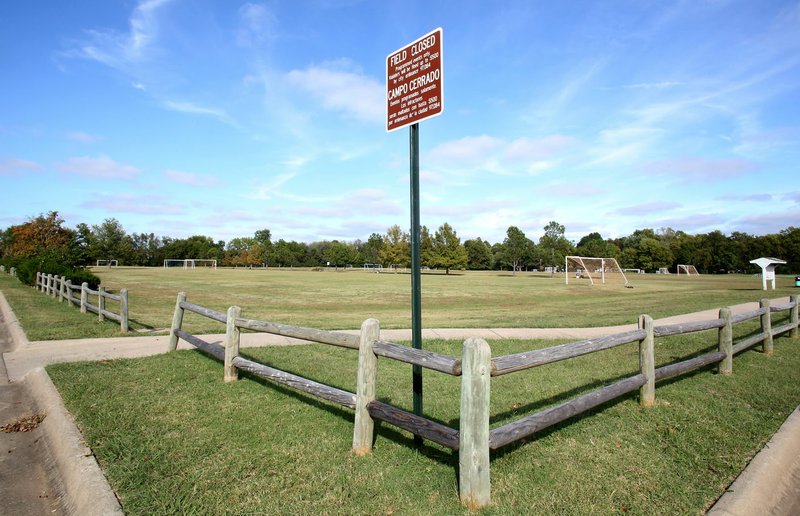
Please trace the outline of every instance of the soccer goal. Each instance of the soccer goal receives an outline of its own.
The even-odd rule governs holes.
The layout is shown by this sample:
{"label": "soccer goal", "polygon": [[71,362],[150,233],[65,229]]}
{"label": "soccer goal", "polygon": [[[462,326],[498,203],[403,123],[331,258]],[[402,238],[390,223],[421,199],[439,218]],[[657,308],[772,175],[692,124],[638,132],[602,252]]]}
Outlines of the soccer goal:
{"label": "soccer goal", "polygon": [[683,274],[688,275],[700,275],[694,265],[677,264],[677,274],[679,275]]}
{"label": "soccer goal", "polygon": [[622,281],[627,287],[628,283],[627,277],[615,258],[605,258],[572,256],[565,256],[565,283],[569,284],[570,275],[575,274],[576,279],[589,279],[592,286],[597,282],[604,284],[611,281]]}
{"label": "soccer goal", "polygon": [[217,259],[164,259],[164,268],[181,268],[185,269],[208,268],[217,269]]}
{"label": "soccer goal", "polygon": [[118,260],[97,260],[96,262],[96,266],[106,266],[110,267],[114,266],[118,266]]}

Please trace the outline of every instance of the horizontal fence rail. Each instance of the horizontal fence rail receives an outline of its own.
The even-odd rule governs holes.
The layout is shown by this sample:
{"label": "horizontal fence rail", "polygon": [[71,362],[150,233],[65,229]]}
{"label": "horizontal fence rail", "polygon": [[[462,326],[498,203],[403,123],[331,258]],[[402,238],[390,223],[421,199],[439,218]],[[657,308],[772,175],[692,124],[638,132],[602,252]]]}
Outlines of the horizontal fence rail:
{"label": "horizontal fence rail", "polygon": [[[493,358],[488,344],[483,339],[466,339],[460,358],[381,340],[379,322],[373,319],[364,320],[359,335],[321,330],[242,318],[240,308],[233,306],[224,313],[187,302],[185,294],[181,293],[177,297],[168,350],[175,350],[180,338],[224,363],[223,377],[226,382],[238,380],[239,370],[355,411],[352,450],[357,455],[371,454],[376,421],[383,421],[459,454],[459,495],[463,504],[473,509],[490,504],[490,452],[519,442],[546,429],[639,390],[639,404],[645,407],[654,407],[656,382],[715,365],[720,374],[731,374],[733,355],[760,344],[766,356],[773,352],[773,337],[786,333],[798,339],[798,296],[792,296],[789,303],[771,304],[769,300],[761,300],[759,309],[733,315],[728,307],[720,309],[719,316],[708,320],[655,326],[650,316],[642,315],[636,330]],[[639,372],[490,430],[489,402],[492,378],[633,343],[639,345]],[[302,340],[358,350],[356,394],[244,358],[239,355],[240,330],[263,332]],[[462,378],[459,425],[456,429],[376,399],[378,358],[393,360]],[[655,339],[706,331],[716,330],[718,349],[655,368]],[[227,324],[224,345],[207,342],[183,330],[183,316],[187,311]],[[734,340],[734,325],[760,318],[760,329],[752,335]],[[789,311],[789,322],[773,328],[771,314]]]}
{"label": "horizontal fence rail", "polygon": [[[56,299],[60,302],[66,301],[70,306],[78,306],[81,313],[91,312],[97,314],[99,321],[103,321],[107,318],[119,323],[121,332],[128,333],[129,327],[128,291],[129,290],[122,288],[117,295],[107,291],[101,285],[97,290],[93,290],[88,287],[88,283],[84,282],[80,285],[74,285],[65,276],[61,276],[36,272],[35,288]],[[106,300],[119,303],[119,313],[107,309]],[[96,303],[91,303],[88,296],[96,296]],[[79,291],[78,297],[72,294]]]}
{"label": "horizontal fence rail", "polygon": [[645,335],[642,329],[633,331],[570,343],[548,348],[498,357],[492,360],[492,376],[498,376],[584,355],[630,343],[641,339]]}

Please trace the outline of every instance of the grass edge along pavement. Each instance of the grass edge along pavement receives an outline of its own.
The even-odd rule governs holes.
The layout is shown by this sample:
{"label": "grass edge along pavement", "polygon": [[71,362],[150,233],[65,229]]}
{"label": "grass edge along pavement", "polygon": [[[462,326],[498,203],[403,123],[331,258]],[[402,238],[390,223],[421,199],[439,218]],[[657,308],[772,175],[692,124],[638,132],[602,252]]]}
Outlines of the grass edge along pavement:
{"label": "grass edge along pavement", "polygon": [[[221,380],[221,364],[191,351],[144,359],[53,366],[49,368],[129,513],[195,511],[388,512],[395,510],[422,512],[458,512],[452,453],[431,445],[416,453],[407,434],[385,426],[379,431],[373,456],[357,460],[349,452],[353,415],[321,402],[252,380],[226,386]],[[659,386],[656,409],[644,410],[630,397],[593,411],[592,415],[568,421],[531,439],[530,443],[497,453],[492,462],[493,505],[488,512],[555,511],[644,513],[655,509],[663,513],[699,512],[708,508],[797,405],[800,355],[790,339],[779,338],[772,358],[750,350],[737,357],[731,378],[703,370]],[[530,375],[511,398],[505,400],[502,387],[494,388],[493,420],[533,408],[519,407],[536,391],[550,396],[544,404],[556,402],[552,384],[578,369],[590,371],[568,390],[580,390],[580,383],[614,374],[615,364],[634,360],[636,353],[610,350],[605,361],[587,360],[575,367],[555,364],[550,372]],[[352,356],[342,361],[344,351],[305,345],[301,359],[296,348],[264,348],[247,350],[264,362],[351,390],[354,379]],[[453,391],[442,386],[440,377],[430,375],[426,411],[445,423],[457,424],[450,402],[432,394]],[[386,383],[399,388],[378,395],[409,406],[406,368],[380,367]],[[693,337],[672,342],[661,354],[695,352],[699,342]],[[432,343],[442,351],[459,343]],[[278,493],[266,500],[258,492]],[[170,396],[162,396],[166,384]]]}

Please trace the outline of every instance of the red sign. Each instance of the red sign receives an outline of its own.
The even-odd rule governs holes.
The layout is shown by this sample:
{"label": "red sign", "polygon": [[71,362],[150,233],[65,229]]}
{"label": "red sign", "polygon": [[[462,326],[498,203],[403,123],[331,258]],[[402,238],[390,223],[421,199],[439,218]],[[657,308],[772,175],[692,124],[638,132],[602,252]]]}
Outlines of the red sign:
{"label": "red sign", "polygon": [[388,55],[386,63],[387,77],[387,131],[392,131],[434,116],[441,114],[443,109],[442,28],[438,28],[414,42]]}

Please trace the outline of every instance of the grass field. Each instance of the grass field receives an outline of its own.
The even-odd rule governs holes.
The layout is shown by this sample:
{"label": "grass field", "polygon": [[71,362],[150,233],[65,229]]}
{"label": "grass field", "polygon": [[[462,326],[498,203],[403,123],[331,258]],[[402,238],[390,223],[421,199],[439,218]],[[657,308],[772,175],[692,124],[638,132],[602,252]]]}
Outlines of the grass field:
{"label": "grass field", "polygon": [[[139,359],[53,365],[47,368],[128,514],[217,513],[439,514],[462,513],[457,496],[457,455],[435,445],[414,449],[410,434],[379,424],[374,455],[359,459],[350,453],[353,413],[250,377],[234,384],[223,384],[221,364],[192,350]],[[492,454],[492,514],[544,513],[591,514],[699,514],[718,497],[800,401],[800,350],[795,340],[779,338],[772,358],[753,350],[736,356],[733,376],[723,377],[707,369],[659,383],[654,409],[641,409],[633,394],[531,437],[527,443]],[[571,316],[587,326],[631,322],[643,311],[657,317],[758,299],[764,295],[752,277],[665,278],[648,276],[635,283],[636,288],[564,286],[558,278],[480,273],[457,276],[423,276],[428,326],[464,326],[469,313],[477,326],[513,326],[502,313],[518,313],[521,326],[567,326]],[[247,316],[315,326],[357,327],[363,310],[382,313],[397,326],[405,326],[408,275],[297,271],[167,271],[152,269],[105,269],[104,284],[139,291],[140,320],[169,321],[176,291],[187,290],[191,301],[221,310],[234,303],[244,306]],[[495,379],[492,383],[491,426],[499,426],[632,373],[638,366],[638,350],[635,344]],[[116,334],[119,329],[0,275],[0,285],[31,338],[44,328],[62,328],[63,333]],[[356,355],[352,350],[315,346],[248,349],[246,354],[261,362],[354,392]],[[425,416],[457,428],[459,379],[425,372]],[[404,408],[411,408],[410,367],[381,359],[378,377],[378,398]],[[657,366],[715,347],[715,331],[656,340]],[[492,341],[492,347],[510,353],[553,345],[553,341]],[[459,342],[426,341],[425,349],[459,355]],[[737,338],[757,328],[757,322],[737,326]],[[783,283],[770,297],[797,292]],[[340,323],[329,311],[351,317],[353,324]],[[567,311],[552,325],[544,314]],[[186,321],[202,331],[199,316]],[[369,300],[350,305],[350,297]]]}
{"label": "grass field", "polygon": [[[129,514],[396,514],[451,514],[467,512],[458,503],[457,454],[429,443],[418,451],[407,433],[385,424],[379,425],[373,455],[361,459],[350,454],[353,425],[352,412],[247,376],[233,385],[222,382],[222,364],[193,350],[141,359],[55,365],[47,368]],[[632,395],[533,436],[526,443],[493,453],[491,467],[492,505],[485,514],[699,514],[711,505],[800,402],[800,351],[795,340],[779,338],[772,358],[754,350],[736,356],[733,375],[725,378],[707,369],[658,384],[656,407],[643,410]],[[579,394],[637,369],[638,347],[632,345],[492,380],[491,421],[492,428]],[[246,354],[256,360],[354,392],[356,355],[352,350],[315,346],[248,349]],[[459,379],[425,372],[425,415],[458,428]],[[379,366],[378,399],[410,409],[410,368],[383,359]],[[690,337],[658,339],[656,351],[658,365],[704,350],[714,338],[713,332]],[[505,341],[497,344],[512,353],[553,343]],[[436,341],[427,343],[429,349],[458,355],[460,343]]]}
{"label": "grass field", "polygon": [[[574,280],[566,287],[562,276],[534,273],[466,272],[447,275],[435,273],[422,275],[423,327],[571,327],[615,325],[635,322],[641,312],[657,318],[755,300],[767,294],[760,289],[760,278],[738,275],[686,277],[651,275],[631,275],[632,290],[618,284],[590,287],[587,282]],[[365,318],[378,318],[383,328],[410,328],[410,276],[406,274],[296,270],[199,269],[193,270],[153,268],[100,268],[93,269],[108,289],[129,288],[132,327],[136,329],[164,329],[169,327],[177,292],[186,291],[189,301],[224,312],[230,305],[239,305],[248,318],[328,329],[357,329]],[[191,331],[199,333],[220,331],[214,322],[187,320]],[[773,297],[796,293],[788,277],[780,277],[778,290],[768,292]]]}

